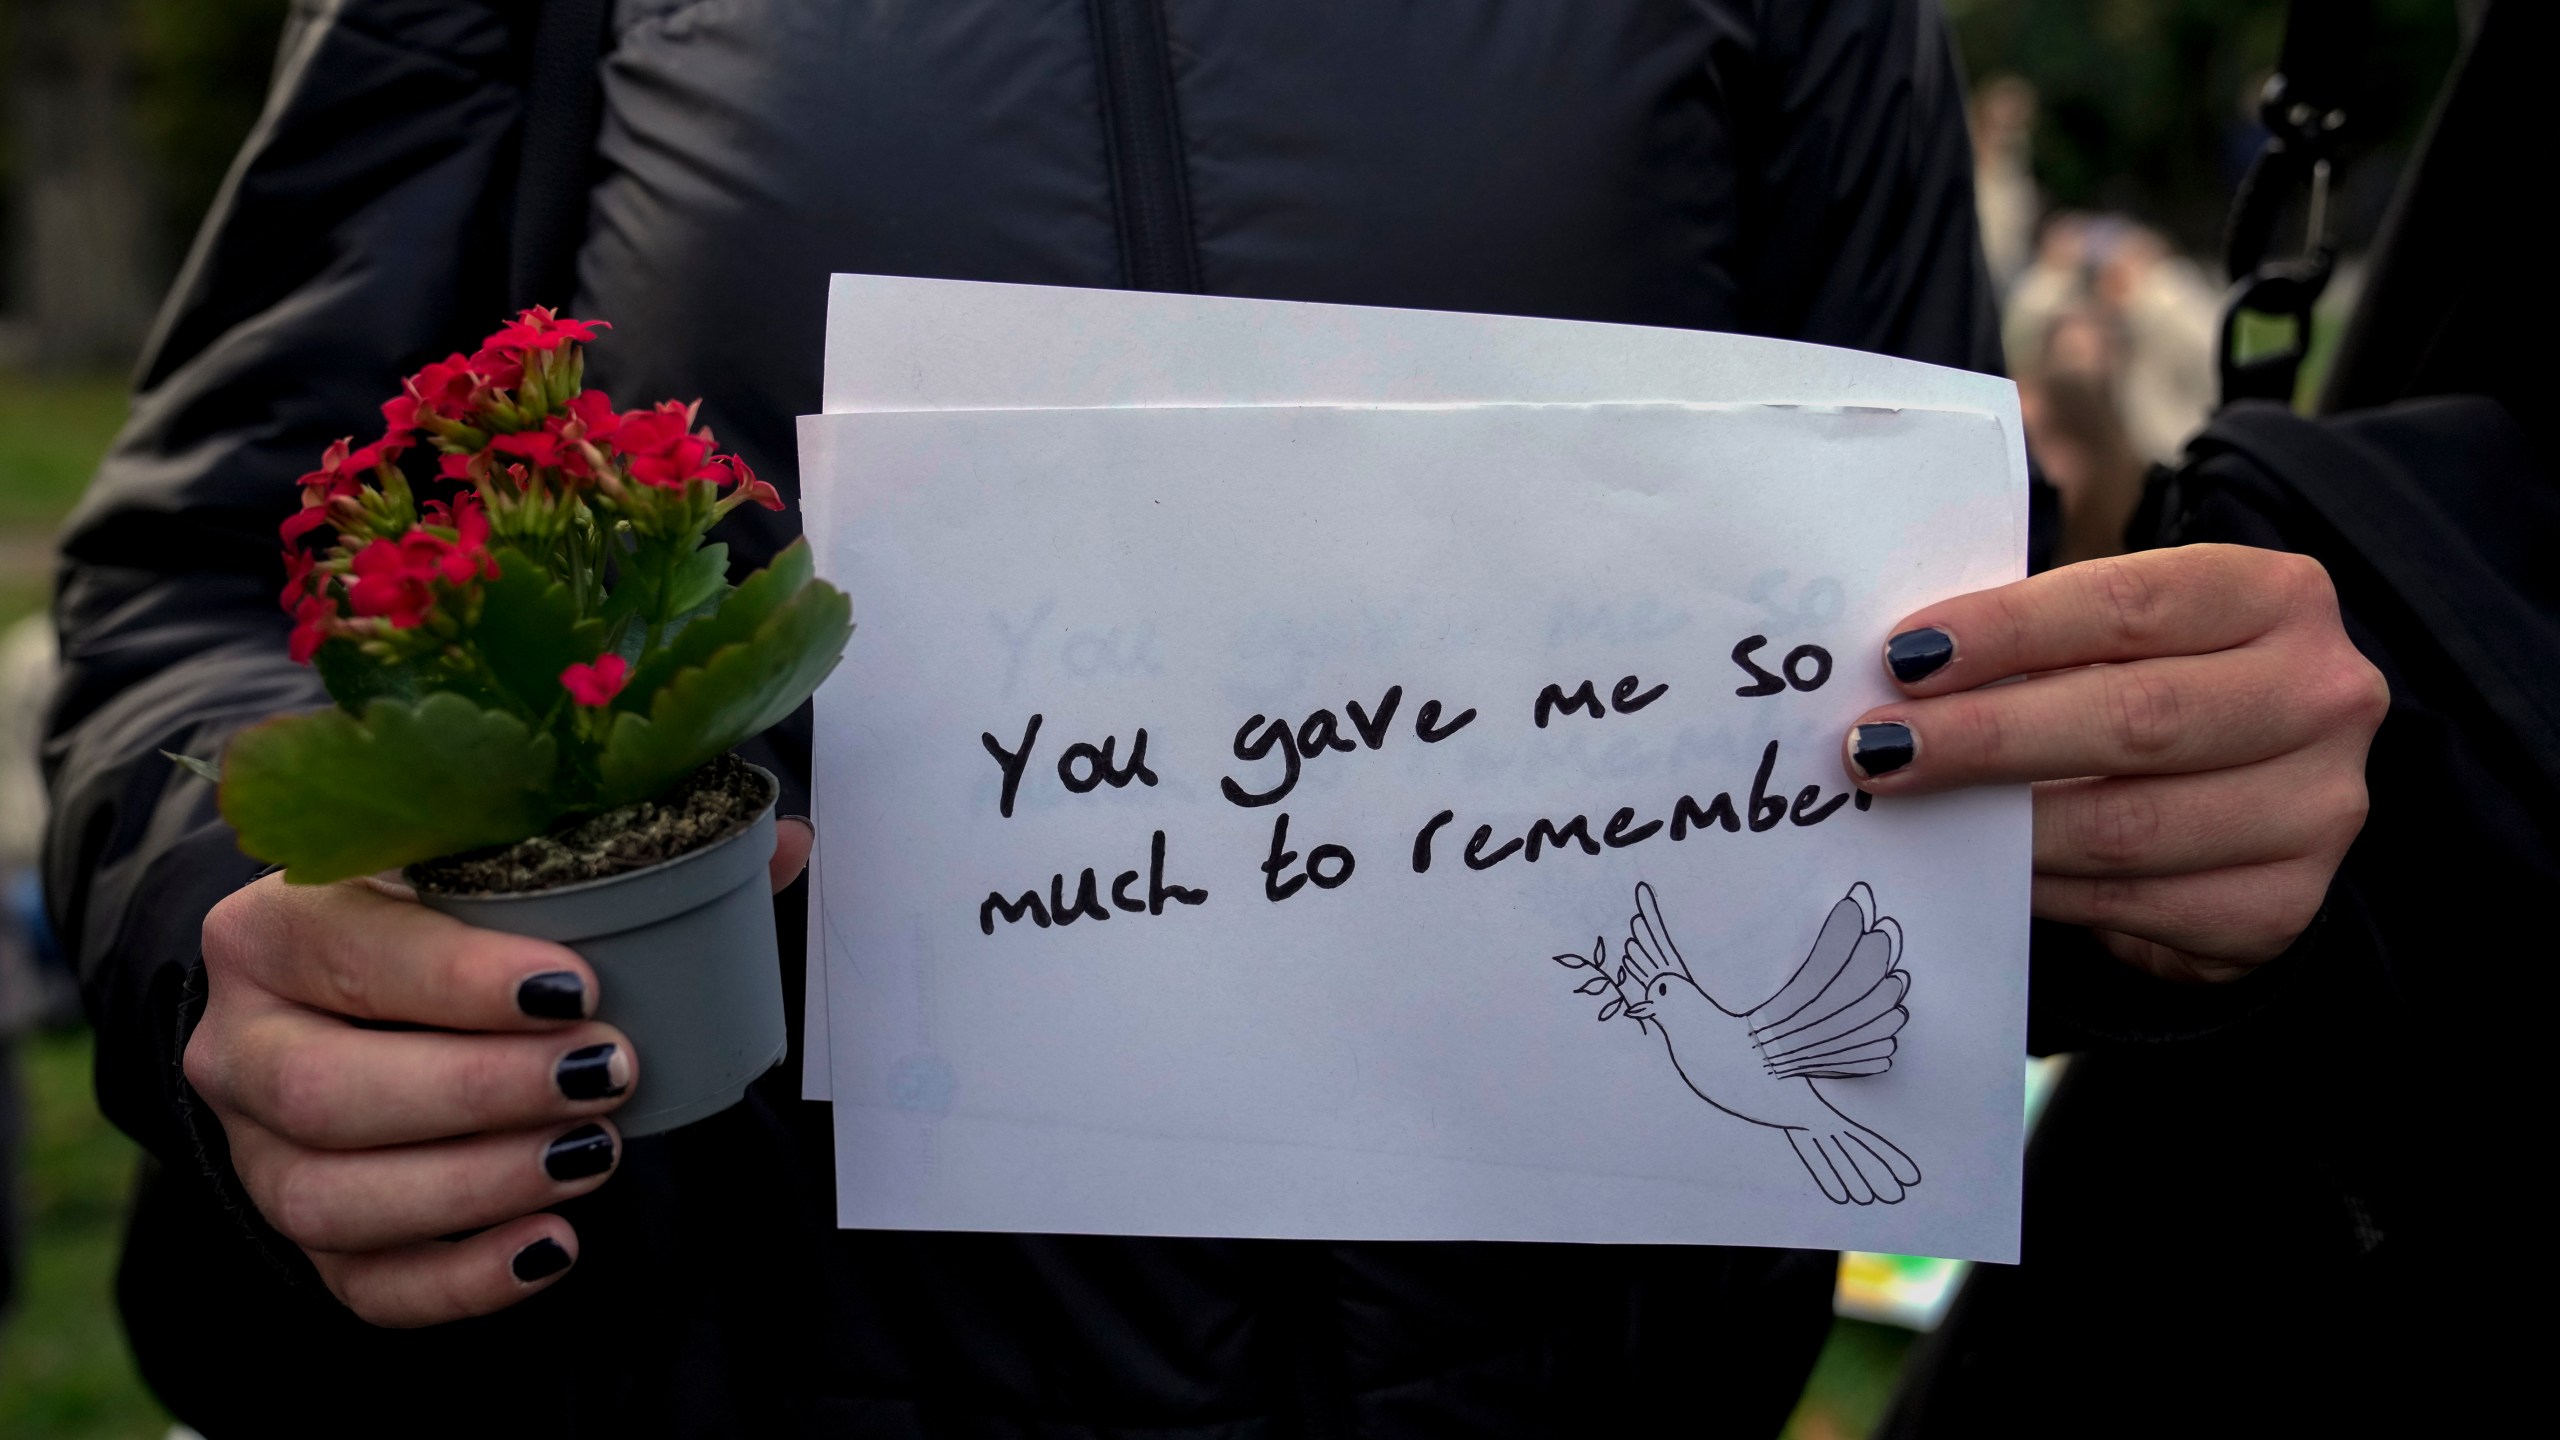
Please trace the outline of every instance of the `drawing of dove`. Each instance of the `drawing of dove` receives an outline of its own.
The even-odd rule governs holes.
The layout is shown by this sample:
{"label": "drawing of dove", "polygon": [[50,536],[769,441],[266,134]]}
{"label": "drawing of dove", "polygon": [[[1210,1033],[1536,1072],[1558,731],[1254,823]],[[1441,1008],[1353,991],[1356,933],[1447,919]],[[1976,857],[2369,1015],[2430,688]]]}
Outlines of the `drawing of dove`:
{"label": "drawing of dove", "polygon": [[1879,917],[1870,887],[1860,882],[1833,906],[1807,958],[1773,997],[1747,1009],[1725,1005],[1697,980],[1674,943],[1651,885],[1639,882],[1618,982],[1629,1016],[1658,1027],[1682,1079],[1701,1100],[1741,1120],[1782,1130],[1815,1182],[1833,1203],[1897,1203],[1922,1177],[1917,1165],[1895,1144],[1836,1109],[1816,1082],[1843,1081],[1887,1072],[1905,1021],[1909,975],[1899,967],[1903,937],[1897,922]]}

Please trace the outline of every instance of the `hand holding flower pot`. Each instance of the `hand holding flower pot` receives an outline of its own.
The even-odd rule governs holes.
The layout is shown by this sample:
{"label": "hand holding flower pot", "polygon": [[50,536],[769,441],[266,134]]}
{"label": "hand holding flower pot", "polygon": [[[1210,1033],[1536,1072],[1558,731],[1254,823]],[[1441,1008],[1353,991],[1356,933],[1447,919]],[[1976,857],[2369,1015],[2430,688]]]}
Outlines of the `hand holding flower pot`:
{"label": "hand holding flower pot", "polygon": [[533,309],[491,336],[479,352],[428,365],[383,406],[387,433],[361,448],[341,440],[302,481],[304,507],[283,525],[292,657],[316,666],[336,707],[261,723],[233,739],[220,766],[220,806],[249,854],[284,865],[287,881],[317,884],[406,865],[425,902],[475,925],[569,943],[599,972],[603,1019],[630,1034],[648,1068],[621,1120],[626,1134],[668,1128],[726,1107],[785,1047],[766,869],[776,788],[770,775],[722,757],[800,706],[839,660],[851,629],[847,597],[816,579],[805,541],[732,588],[725,545],[704,543],[710,526],[742,503],[780,509],[778,494],[696,425],[694,407],[672,402],[626,413],[583,385],[583,347],[603,325]]}

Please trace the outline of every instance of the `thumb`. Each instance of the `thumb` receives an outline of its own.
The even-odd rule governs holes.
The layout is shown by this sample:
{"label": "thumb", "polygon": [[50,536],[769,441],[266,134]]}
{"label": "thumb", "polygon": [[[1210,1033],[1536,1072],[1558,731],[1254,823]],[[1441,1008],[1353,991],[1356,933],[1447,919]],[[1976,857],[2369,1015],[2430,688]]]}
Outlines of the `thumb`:
{"label": "thumb", "polygon": [[777,822],[775,833],[775,849],[768,866],[772,889],[777,893],[791,885],[804,870],[814,845],[815,832],[810,822],[802,817],[784,817]]}

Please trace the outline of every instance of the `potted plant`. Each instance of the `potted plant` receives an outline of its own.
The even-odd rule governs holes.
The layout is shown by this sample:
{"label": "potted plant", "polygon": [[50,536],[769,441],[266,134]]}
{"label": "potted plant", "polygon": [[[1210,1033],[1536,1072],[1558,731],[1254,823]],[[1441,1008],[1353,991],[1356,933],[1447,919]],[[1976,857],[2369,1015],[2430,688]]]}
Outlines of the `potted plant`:
{"label": "potted plant", "polygon": [[503,327],[476,353],[425,366],[383,407],[388,432],[362,448],[340,440],[302,481],[303,507],[282,526],[292,658],[316,667],[335,707],[266,721],[233,737],[216,772],[221,810],[249,854],[283,866],[289,883],[321,883],[401,867],[425,903],[476,925],[565,942],[589,960],[601,978],[600,1017],[631,1035],[644,1069],[618,1123],[634,1136],[671,1128],[726,1108],[787,1048],[767,876],[777,784],[727,752],[798,708],[837,663],[851,630],[847,597],[816,578],[805,540],[733,588],[725,545],[704,542],[712,525],[742,503],[781,509],[778,493],[696,424],[695,407],[673,402],[624,413],[583,384],[584,347],[604,325],[535,308]]}

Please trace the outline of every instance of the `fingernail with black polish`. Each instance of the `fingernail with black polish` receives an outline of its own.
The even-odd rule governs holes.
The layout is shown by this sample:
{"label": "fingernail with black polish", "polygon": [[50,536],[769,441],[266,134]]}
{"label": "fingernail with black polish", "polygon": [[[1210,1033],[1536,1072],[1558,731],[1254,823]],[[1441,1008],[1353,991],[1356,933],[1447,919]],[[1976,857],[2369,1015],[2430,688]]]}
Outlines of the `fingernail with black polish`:
{"label": "fingernail with black polish", "polygon": [[574,1101],[586,1101],[621,1095],[628,1086],[616,1080],[613,1073],[618,1047],[611,1043],[600,1043],[575,1050],[563,1057],[555,1071],[558,1088],[565,1097]]}
{"label": "fingernail with black polish", "polygon": [[1851,761],[1867,778],[1875,778],[1903,768],[1916,756],[1916,738],[1909,726],[1898,722],[1876,722],[1854,727],[1851,736]]}
{"label": "fingernail with black polish", "polygon": [[1953,636],[1937,627],[1921,627],[1895,634],[1886,642],[1885,657],[1889,670],[1897,681],[1904,684],[1916,683],[1937,672],[1953,658],[1955,647]]}
{"label": "fingernail with black polish", "polygon": [[586,985],[576,972],[554,971],[534,974],[523,980],[518,987],[516,1002],[521,1012],[532,1018],[570,1020],[582,1019],[585,1013]]}
{"label": "fingernail with black polish", "polygon": [[565,1270],[572,1262],[572,1257],[555,1239],[544,1237],[523,1248],[512,1258],[511,1269],[514,1276],[520,1283],[533,1283]]}
{"label": "fingernail with black polish", "polygon": [[543,1167],[553,1181],[565,1183],[595,1176],[612,1167],[615,1157],[615,1144],[611,1135],[600,1125],[588,1124],[569,1131],[550,1143],[543,1155]]}

